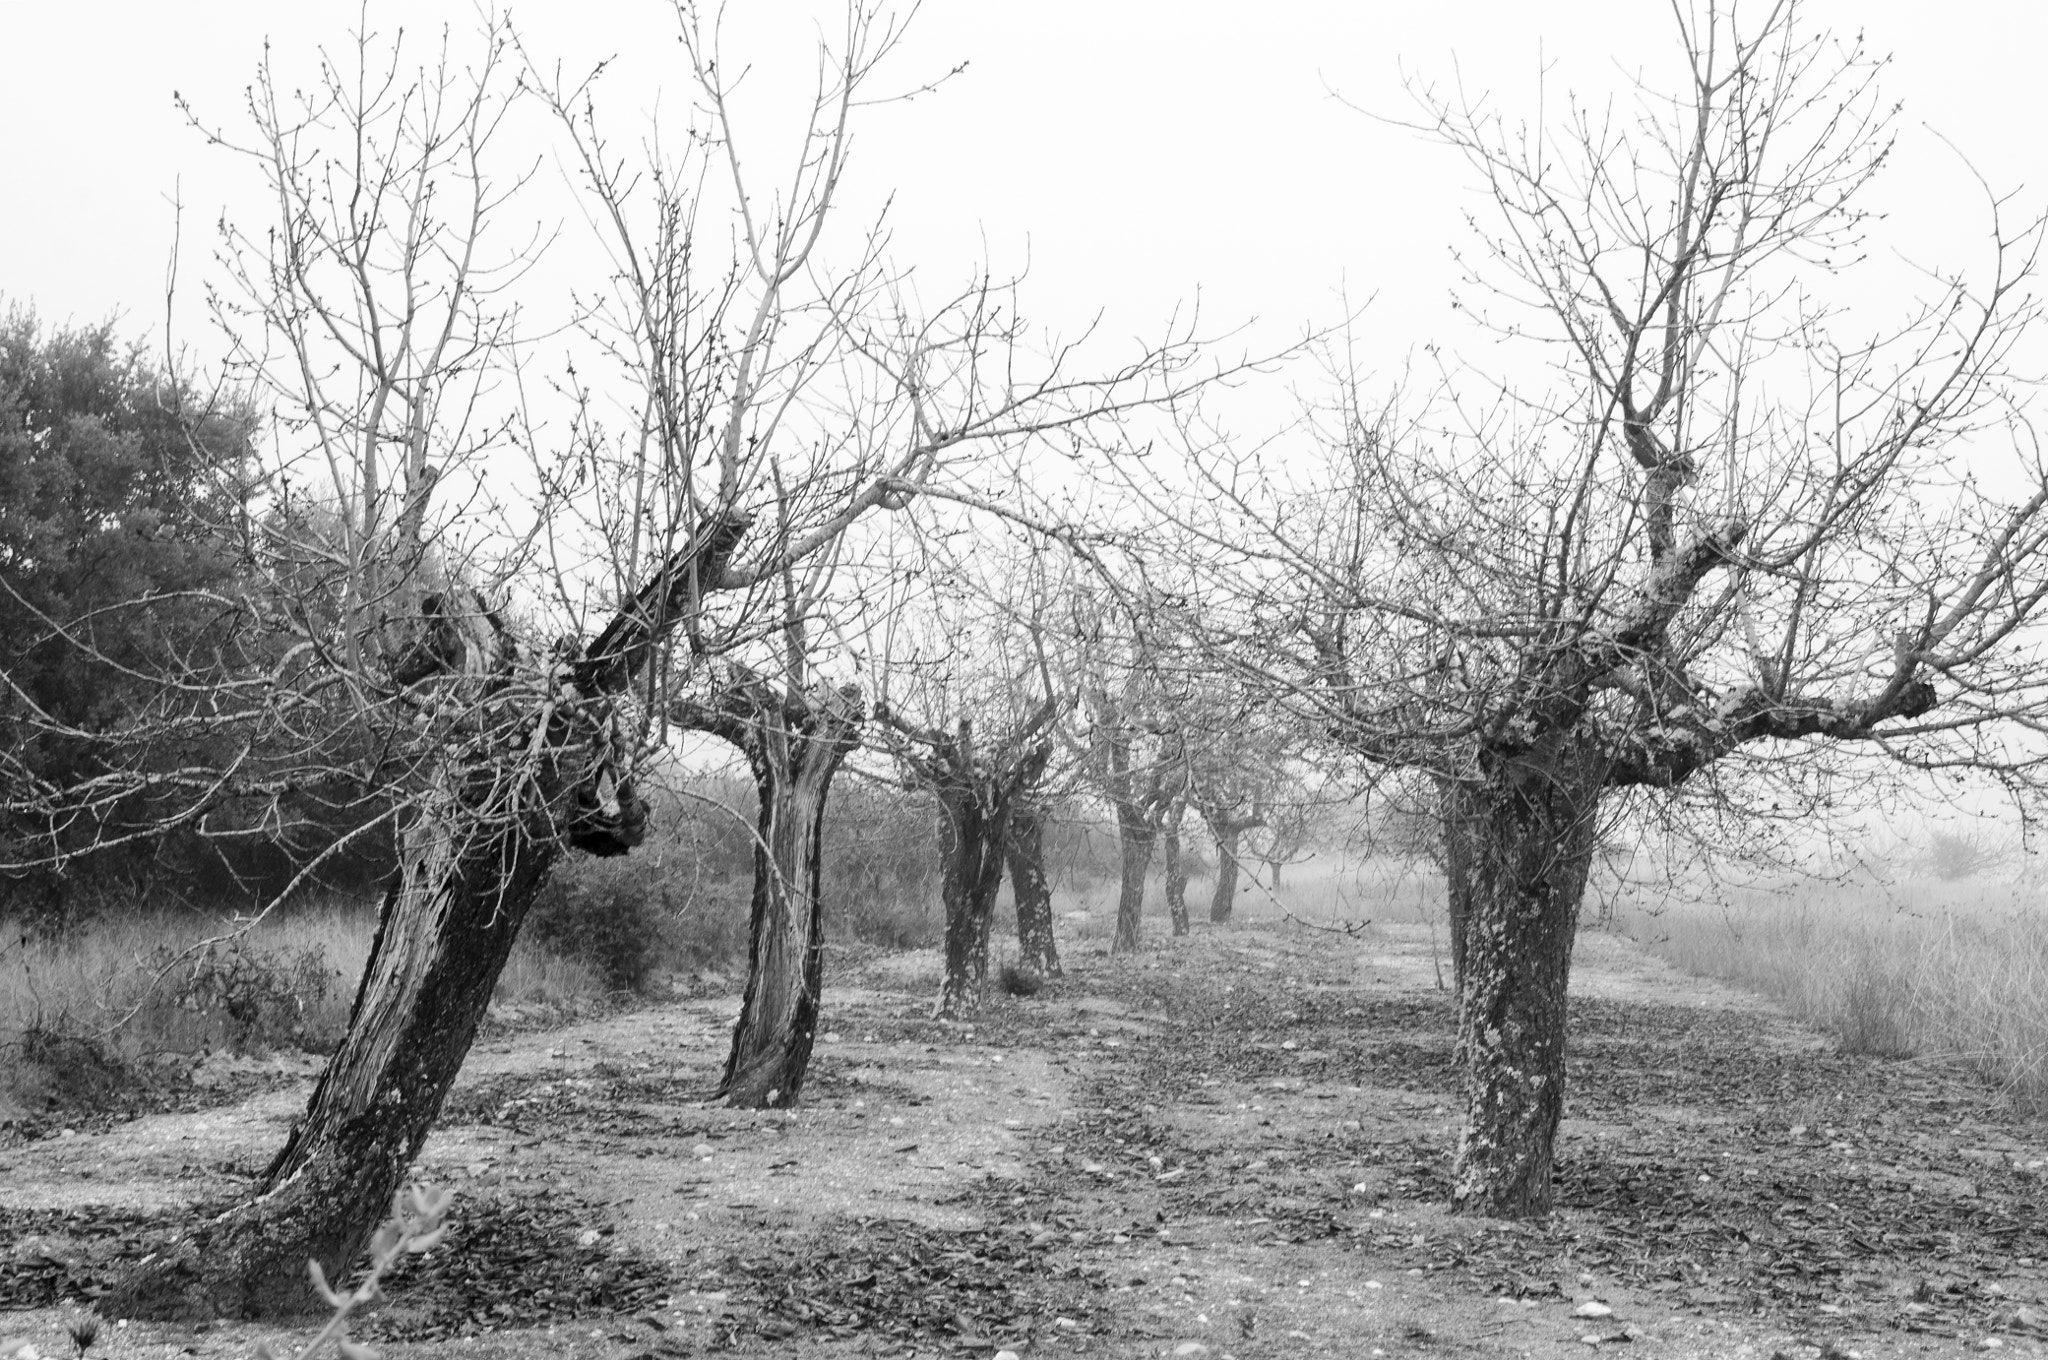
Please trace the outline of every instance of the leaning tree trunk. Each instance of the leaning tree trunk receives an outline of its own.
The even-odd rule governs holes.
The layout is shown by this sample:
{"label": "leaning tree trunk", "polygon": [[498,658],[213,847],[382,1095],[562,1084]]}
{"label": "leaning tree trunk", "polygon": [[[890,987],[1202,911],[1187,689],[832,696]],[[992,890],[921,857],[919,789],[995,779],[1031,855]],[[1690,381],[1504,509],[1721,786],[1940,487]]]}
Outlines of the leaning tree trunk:
{"label": "leaning tree trunk", "polygon": [[742,1108],[787,1108],[798,1101],[813,1046],[821,1007],[824,949],[821,890],[822,828],[831,781],[856,740],[861,719],[858,692],[850,689],[803,698],[750,676],[729,688],[717,707],[733,721],[715,729],[742,747],[753,771],[759,804],[750,917],[750,968],[741,1010],[717,1095]]}
{"label": "leaning tree trunk", "polygon": [[1001,884],[1008,809],[981,780],[937,787],[942,874],[941,890],[946,923],[944,980],[934,1017],[948,1018],[977,1009],[984,997],[994,906]]}
{"label": "leaning tree trunk", "polygon": [[1005,842],[1006,859],[1014,896],[1022,965],[1049,979],[1063,974],[1055,943],[1051,888],[1044,855],[1045,815],[1040,807],[1028,801],[1020,801],[1012,810]]}
{"label": "leaning tree trunk", "polygon": [[1554,1147],[1564,1100],[1567,981],[1577,919],[1595,840],[1599,781],[1567,768],[1508,768],[1483,781],[1458,786],[1452,815],[1461,820],[1469,857],[1464,986],[1460,999],[1458,1053],[1465,1074],[1467,1115],[1453,1171],[1453,1212],[1513,1219],[1541,1214],[1551,1208]]}
{"label": "leaning tree trunk", "polygon": [[337,1284],[367,1243],[430,1131],[469,1047],[524,915],[556,862],[556,848],[522,826],[498,827],[429,814],[409,834],[400,879],[389,891],[343,1044],[328,1065],[307,1109],[265,1177],[260,1195],[143,1262],[121,1279],[102,1309],[130,1317],[209,1319],[304,1311],[313,1303],[306,1262],[316,1259]]}
{"label": "leaning tree trunk", "polygon": [[714,519],[619,613],[582,658],[564,658],[535,684],[513,684],[510,638],[489,610],[423,601],[421,639],[393,668],[393,679],[417,690],[422,709],[461,715],[445,741],[447,761],[405,833],[400,866],[387,895],[345,1036],[255,1198],[172,1241],[123,1272],[99,1307],[126,1317],[212,1319],[305,1311],[315,1305],[306,1264],[315,1259],[339,1285],[386,1214],[460,1070],[523,918],[566,844],[602,855],[624,854],[644,833],[645,808],[616,776],[611,700],[642,671],[656,643],[694,607],[703,583],[716,580],[750,522],[736,513]]}
{"label": "leaning tree trunk", "polygon": [[1155,842],[1156,828],[1137,808],[1118,806],[1118,821],[1120,860],[1120,885],[1117,920],[1112,945],[1112,953],[1135,952],[1140,946],[1145,885]]}
{"label": "leaning tree trunk", "polygon": [[1187,936],[1190,927],[1186,896],[1188,878],[1180,833],[1186,805],[1177,802],[1167,810],[1163,826],[1164,892],[1169,911],[1172,935],[1176,937]]}

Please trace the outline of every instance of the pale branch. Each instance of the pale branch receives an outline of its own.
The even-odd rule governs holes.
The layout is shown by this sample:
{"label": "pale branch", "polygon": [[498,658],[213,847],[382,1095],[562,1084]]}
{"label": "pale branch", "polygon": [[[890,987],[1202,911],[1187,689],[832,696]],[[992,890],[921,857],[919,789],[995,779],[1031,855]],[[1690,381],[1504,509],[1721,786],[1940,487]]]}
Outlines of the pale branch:
{"label": "pale branch", "polygon": [[588,693],[623,694],[643,672],[657,647],[682,619],[692,616],[705,591],[734,588],[727,564],[753,522],[752,516],[740,511],[728,511],[709,517],[687,543],[620,610],[592,643],[575,667],[576,683]]}

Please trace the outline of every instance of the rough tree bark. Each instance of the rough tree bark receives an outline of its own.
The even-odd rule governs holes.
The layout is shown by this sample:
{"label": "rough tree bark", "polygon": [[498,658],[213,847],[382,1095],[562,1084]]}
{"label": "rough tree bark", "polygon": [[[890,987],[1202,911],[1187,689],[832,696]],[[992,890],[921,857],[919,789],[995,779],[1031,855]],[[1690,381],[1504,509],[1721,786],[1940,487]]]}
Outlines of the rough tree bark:
{"label": "rough tree bark", "polygon": [[1012,808],[1004,850],[1015,902],[1022,965],[1049,979],[1063,975],[1054,935],[1051,887],[1044,856],[1045,810],[1037,804],[1022,798]]}
{"label": "rough tree bark", "polygon": [[737,667],[710,705],[679,704],[674,713],[685,725],[721,736],[745,754],[755,783],[758,806],[750,912],[749,975],[717,1096],[741,1108],[786,1108],[798,1102],[813,1046],[821,1007],[824,948],[822,913],[822,829],[832,778],[857,742],[863,715],[859,692],[854,687],[803,695]]}
{"label": "rough tree bark", "polygon": [[934,1015],[950,1018],[979,1008],[985,989],[994,903],[1000,888],[1010,807],[984,799],[986,790],[969,782],[937,789],[942,875],[941,890],[946,925],[943,983]]}
{"label": "rough tree bark", "polygon": [[1453,1171],[1453,1212],[1515,1219],[1545,1213],[1551,1208],[1554,1146],[1563,1107],[1567,984],[1578,913],[1595,843],[1598,796],[1605,772],[1590,771],[1569,753],[1541,765],[1504,765],[1473,782],[1448,785],[1447,824],[1457,821],[1467,864],[1457,1056],[1465,1076],[1467,1115]]}
{"label": "rough tree bark", "polygon": [[1186,810],[1186,802],[1177,800],[1167,809],[1162,826],[1164,870],[1164,892],[1169,911],[1172,935],[1176,937],[1186,936],[1191,928],[1186,900],[1188,878],[1180,833]]}
{"label": "rough tree bark", "polygon": [[514,683],[510,639],[487,610],[425,609],[427,637],[395,669],[420,681],[420,701],[457,703],[468,716],[448,742],[447,764],[405,833],[401,868],[386,897],[347,1033],[255,1197],[159,1249],[124,1272],[100,1307],[127,1317],[213,1319],[301,1311],[314,1305],[305,1265],[317,1259],[331,1280],[343,1279],[390,1205],[460,1069],[525,913],[565,847],[603,854],[622,854],[642,836],[645,812],[628,784],[614,783],[611,702],[641,672],[660,640],[694,608],[703,584],[718,579],[751,521],[735,513],[709,521],[580,657],[559,657],[538,685]]}
{"label": "rough tree bark", "polygon": [[1112,945],[1112,953],[1135,952],[1140,946],[1145,884],[1158,830],[1150,818],[1138,806],[1120,801],[1117,806],[1120,858],[1120,880],[1117,919]]}

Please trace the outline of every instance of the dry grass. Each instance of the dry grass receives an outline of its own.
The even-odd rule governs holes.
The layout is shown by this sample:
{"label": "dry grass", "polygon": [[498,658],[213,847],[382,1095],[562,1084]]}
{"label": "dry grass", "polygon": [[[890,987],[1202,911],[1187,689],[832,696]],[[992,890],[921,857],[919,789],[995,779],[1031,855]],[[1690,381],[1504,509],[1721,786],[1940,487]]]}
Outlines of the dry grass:
{"label": "dry grass", "polygon": [[[1710,892],[1666,885],[1654,891],[1616,892],[1611,881],[1589,890],[1584,917],[1636,940],[1679,968],[1760,992],[1838,1039],[1847,1051],[1944,1063],[1974,1072],[2007,1093],[2019,1108],[2048,1114],[2048,901],[2024,878],[1940,877],[1932,860],[1910,866],[1922,876],[1895,883],[1826,884],[1809,881]],[[1289,917],[1312,924],[1356,927],[1367,920],[1420,922],[1445,932],[1444,885],[1438,872],[1394,859],[1348,861],[1327,857],[1290,870],[1277,890],[1256,882],[1240,894],[1233,916],[1242,922]],[[1115,889],[1110,883],[1075,903],[1090,910],[1082,935],[1106,941],[1113,926]],[[1206,919],[1208,883],[1191,883],[1188,900],[1198,923]],[[1165,930],[1156,884],[1148,901],[1146,932]],[[1439,933],[1440,973],[1449,985],[1448,936]]]}
{"label": "dry grass", "polygon": [[375,921],[366,910],[337,905],[304,910],[265,922],[241,938],[207,946],[205,940],[228,933],[223,923],[185,915],[147,915],[98,922],[61,936],[10,938],[0,950],[0,1043],[40,1028],[91,1036],[109,1045],[111,1055],[130,1057],[206,1048],[257,1049],[293,1040],[314,1044],[338,1034],[369,947]]}
{"label": "dry grass", "polygon": [[606,995],[605,979],[595,965],[584,960],[563,957],[524,937],[516,943],[501,973],[493,995],[494,1002],[510,1006],[569,1011],[581,1003]]}
{"label": "dry grass", "polygon": [[[8,1109],[107,1105],[159,1056],[219,1052],[258,1055],[275,1050],[327,1051],[340,1041],[374,934],[376,912],[368,905],[339,902],[305,908],[264,921],[239,938],[205,944],[228,933],[227,924],[191,915],[162,914],[103,920],[56,938],[11,934],[0,944],[0,1114]],[[571,1013],[606,996],[606,983],[593,964],[556,956],[534,942],[524,940],[514,949],[498,985],[496,999],[529,1011]]]}
{"label": "dry grass", "polygon": [[1622,903],[1615,926],[1684,970],[1754,988],[1838,1038],[1847,1051],[1927,1060],[1965,1067],[2000,1087],[2023,1109],[2048,1112],[2048,916],[2029,887],[2009,882],[1924,880],[1895,884],[1805,884],[1724,892],[1711,902]]}
{"label": "dry grass", "polygon": [[221,923],[188,915],[152,914],[102,920],[53,938],[12,934],[0,944],[0,1108],[97,1107],[113,1103],[154,1057],[214,1051],[258,1054],[281,1048],[324,1050],[338,1041],[370,943],[374,923],[367,912],[337,905],[311,908],[263,924],[240,939],[206,942],[227,932]]}

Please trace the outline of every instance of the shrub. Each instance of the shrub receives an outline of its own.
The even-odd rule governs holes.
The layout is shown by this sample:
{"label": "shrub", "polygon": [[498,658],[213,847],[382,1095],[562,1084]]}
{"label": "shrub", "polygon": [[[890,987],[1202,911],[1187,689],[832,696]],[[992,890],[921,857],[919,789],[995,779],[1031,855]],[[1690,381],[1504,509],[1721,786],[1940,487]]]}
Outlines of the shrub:
{"label": "shrub", "polygon": [[1935,830],[1929,834],[1926,847],[1920,858],[1926,873],[1945,883],[1956,883],[1998,867],[2004,858],[2004,851],[1983,833],[1962,833],[1945,830]]}
{"label": "shrub", "polygon": [[173,945],[160,945],[149,958],[146,969],[167,975],[167,1003],[215,1026],[225,1046],[240,1054],[287,1046],[322,1050],[333,1047],[341,1035],[320,1032],[318,1021],[339,977],[321,944],[266,948],[243,937],[207,946],[187,963]]}
{"label": "shrub", "polygon": [[642,992],[668,954],[671,901],[660,858],[634,855],[615,859],[573,859],[561,866],[532,906],[524,927],[529,939],[557,954],[595,966],[609,989]]}
{"label": "shrub", "polygon": [[1844,1052],[1886,1058],[1910,1057],[1917,1051],[1914,1030],[1919,1008],[1914,995],[1913,960],[1887,958],[1881,942],[1867,938],[1846,940],[1833,967],[1833,985],[1815,1008],[1815,1020],[1838,1035]]}
{"label": "shrub", "polygon": [[1000,969],[999,980],[1002,991],[1008,995],[1021,998],[1035,996],[1043,989],[1045,982],[1043,975],[1034,969],[1015,962],[1004,962]]}
{"label": "shrub", "polygon": [[23,1070],[8,1085],[35,1090],[42,1098],[42,1103],[52,1107],[96,1107],[106,1104],[132,1082],[132,1073],[99,1039],[84,1031],[68,1016],[39,1018],[21,1031],[18,1042],[19,1064]]}

